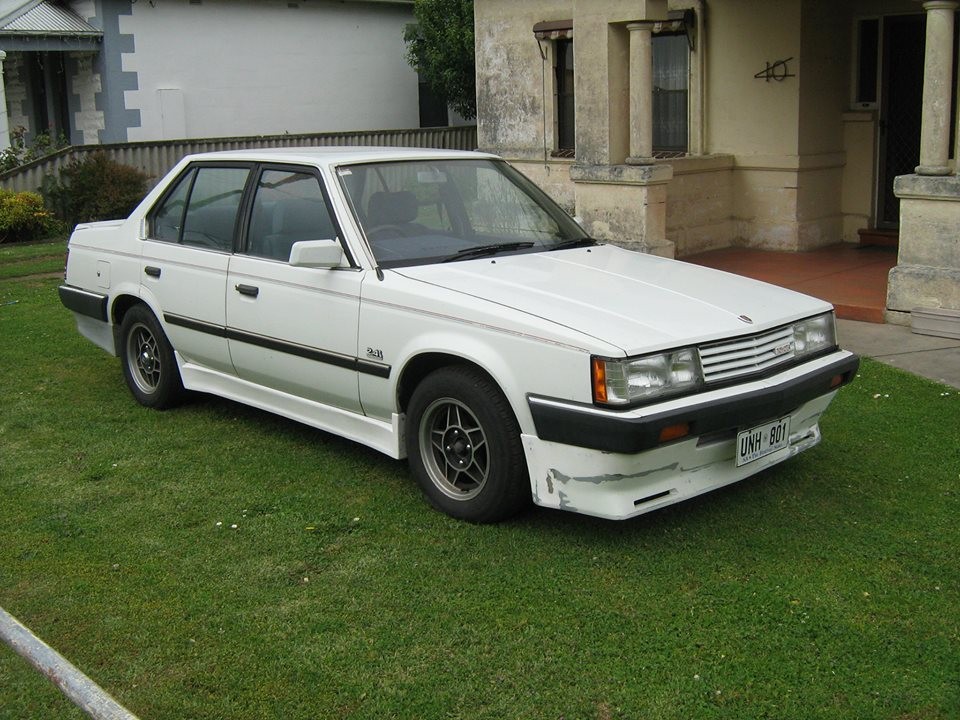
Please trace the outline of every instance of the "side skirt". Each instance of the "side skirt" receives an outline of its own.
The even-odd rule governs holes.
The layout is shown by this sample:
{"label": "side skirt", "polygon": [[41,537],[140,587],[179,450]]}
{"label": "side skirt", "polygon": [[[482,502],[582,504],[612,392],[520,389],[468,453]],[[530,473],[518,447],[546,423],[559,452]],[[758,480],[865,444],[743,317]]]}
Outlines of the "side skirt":
{"label": "side skirt", "polygon": [[365,445],[396,459],[405,457],[400,429],[401,416],[394,412],[389,423],[330,406],[311,401],[265,387],[187,362],[177,352],[177,359],[184,387],[190,390],[208,393],[249,405]]}

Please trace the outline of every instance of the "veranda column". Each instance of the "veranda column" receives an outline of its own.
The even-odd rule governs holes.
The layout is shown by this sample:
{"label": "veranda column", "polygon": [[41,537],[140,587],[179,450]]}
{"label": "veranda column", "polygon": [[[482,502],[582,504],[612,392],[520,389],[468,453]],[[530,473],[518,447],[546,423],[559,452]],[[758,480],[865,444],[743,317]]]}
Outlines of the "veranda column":
{"label": "veranda column", "polygon": [[9,126],[8,114],[6,107],[5,84],[3,73],[3,62],[6,58],[6,53],[0,49],[0,150],[10,147]]}
{"label": "veranda column", "polygon": [[626,25],[630,33],[629,52],[630,138],[630,155],[626,160],[627,164],[646,165],[653,164],[653,69],[652,46],[652,24],[647,22],[637,22]]}
{"label": "veranda column", "polygon": [[[960,177],[960,112],[958,112],[956,120],[954,158],[955,158],[955,173]],[[958,73],[958,77],[954,78],[956,86],[955,90],[956,94],[955,97],[960,98],[960,73]],[[956,47],[953,50],[955,54],[960,52],[960,48]]]}
{"label": "veranda column", "polygon": [[955,0],[932,0],[922,4],[926,12],[926,34],[921,131],[920,164],[916,169],[917,175],[947,175],[950,171],[948,166],[951,98],[953,87],[952,69],[953,61],[954,13],[960,4]]}

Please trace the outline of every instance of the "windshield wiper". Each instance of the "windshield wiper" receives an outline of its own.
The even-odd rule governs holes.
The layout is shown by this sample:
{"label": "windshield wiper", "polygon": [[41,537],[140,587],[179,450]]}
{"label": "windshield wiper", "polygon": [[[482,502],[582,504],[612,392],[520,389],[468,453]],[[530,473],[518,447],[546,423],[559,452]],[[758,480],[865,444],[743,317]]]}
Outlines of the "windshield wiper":
{"label": "windshield wiper", "polygon": [[446,258],[441,262],[450,262],[472,257],[478,257],[495,254],[499,252],[514,251],[533,247],[536,243],[529,241],[522,242],[509,242],[484,245],[461,249],[452,255]]}
{"label": "windshield wiper", "polygon": [[552,251],[580,247],[595,246],[599,244],[597,240],[587,237],[586,237],[563,241],[551,246],[547,250]]}

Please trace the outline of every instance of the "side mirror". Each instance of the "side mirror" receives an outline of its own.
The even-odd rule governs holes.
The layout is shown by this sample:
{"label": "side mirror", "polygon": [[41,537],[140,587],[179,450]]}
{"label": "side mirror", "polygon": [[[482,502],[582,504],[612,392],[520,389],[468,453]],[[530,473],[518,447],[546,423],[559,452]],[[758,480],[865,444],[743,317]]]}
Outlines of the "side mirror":
{"label": "side mirror", "polygon": [[296,267],[323,268],[331,268],[340,266],[344,256],[342,246],[335,240],[311,240],[297,242],[292,245],[289,260],[290,265]]}

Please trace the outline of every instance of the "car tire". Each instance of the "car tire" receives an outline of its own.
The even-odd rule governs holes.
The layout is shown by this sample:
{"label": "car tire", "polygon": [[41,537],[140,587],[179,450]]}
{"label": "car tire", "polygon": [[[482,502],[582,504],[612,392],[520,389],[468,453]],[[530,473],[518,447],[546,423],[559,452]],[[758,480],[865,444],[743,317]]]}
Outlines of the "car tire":
{"label": "car tire", "polygon": [[479,523],[497,522],[514,515],[530,503],[531,493],[518,423],[503,393],[484,373],[465,365],[438,369],[422,380],[413,393],[407,409],[406,448],[411,468],[422,490],[432,505],[453,517]]}
{"label": "car tire", "polygon": [[124,378],[132,394],[140,405],[156,409],[165,409],[178,403],[182,399],[184,389],[173,350],[154,314],[144,305],[137,305],[126,311],[120,326],[120,357]]}

